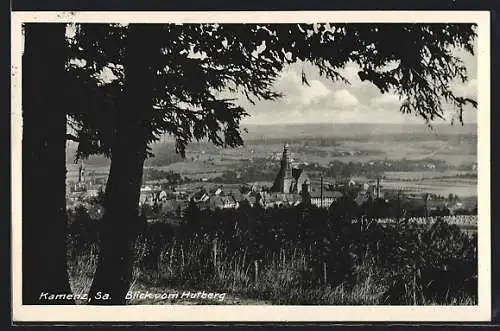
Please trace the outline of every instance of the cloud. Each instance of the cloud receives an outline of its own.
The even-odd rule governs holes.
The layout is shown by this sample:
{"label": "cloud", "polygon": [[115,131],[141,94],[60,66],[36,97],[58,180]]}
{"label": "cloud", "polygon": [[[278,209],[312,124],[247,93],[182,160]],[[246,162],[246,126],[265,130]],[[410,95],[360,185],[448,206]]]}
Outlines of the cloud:
{"label": "cloud", "polygon": [[400,99],[398,95],[391,93],[385,93],[371,99],[371,105],[384,107],[382,106],[400,106],[402,101]]}
{"label": "cloud", "polygon": [[[333,82],[319,75],[312,65],[305,63],[290,66],[284,70],[274,87],[279,92],[284,93],[283,98],[273,101],[262,101],[254,105],[244,106],[251,116],[243,120],[242,124],[325,123],[416,123],[423,124],[424,120],[417,116],[400,112],[402,102],[396,94],[392,93],[383,94],[370,82],[362,82],[358,76],[359,67],[354,63],[349,63],[339,71],[352,84],[346,84],[340,81]],[[478,83],[475,75],[470,75],[471,80],[464,84],[454,82],[451,86],[456,93],[461,96],[476,98],[477,94]],[[476,111],[465,111],[464,115],[464,122],[476,122]],[[303,84],[301,78],[301,70],[305,71],[310,86]]]}
{"label": "cloud", "polygon": [[340,89],[342,90],[338,90],[333,93],[334,99],[338,107],[345,108],[354,107],[360,104],[360,103],[356,97],[350,92],[346,89]]}
{"label": "cloud", "polygon": [[464,83],[458,82],[456,81],[451,84],[450,85],[451,90],[458,96],[472,98],[476,99],[477,97],[478,84],[477,79],[472,79]]}
{"label": "cloud", "polygon": [[318,98],[313,102],[309,105],[310,109],[327,112],[334,111],[352,111],[361,104],[357,97],[352,94],[349,90],[345,89],[341,89],[337,90],[333,90],[328,94],[324,96]]}
{"label": "cloud", "polygon": [[307,105],[321,97],[327,96],[331,92],[323,83],[318,80],[309,80],[309,86],[303,84],[301,78],[297,72],[290,70],[288,70],[283,72],[276,84],[276,89],[284,95],[283,99],[286,104]]}

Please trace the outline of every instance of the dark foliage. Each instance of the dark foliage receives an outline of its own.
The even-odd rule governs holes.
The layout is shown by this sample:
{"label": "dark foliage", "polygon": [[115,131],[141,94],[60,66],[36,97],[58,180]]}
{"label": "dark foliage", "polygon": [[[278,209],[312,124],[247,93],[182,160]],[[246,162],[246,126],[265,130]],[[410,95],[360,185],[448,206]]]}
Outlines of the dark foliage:
{"label": "dark foliage", "polygon": [[[394,305],[407,304],[449,304],[453,298],[477,298],[477,236],[468,236],[457,227],[440,220],[430,226],[413,223],[407,220],[392,224],[381,224],[371,221],[364,222],[355,221],[349,212],[339,206],[328,211],[312,206],[265,209],[247,206],[234,210],[200,210],[192,202],[183,215],[183,221],[179,228],[166,223],[151,223],[144,226],[139,239],[138,265],[145,274],[152,274],[162,269],[162,255],[166,247],[177,247],[187,252],[196,250],[197,258],[191,259],[177,278],[168,278],[168,286],[177,285],[198,286],[209,283],[218,274],[212,265],[214,241],[219,250],[234,256],[243,257],[243,269],[254,269],[254,261],[258,261],[260,268],[264,270],[271,267],[282,253],[302,252],[301,256],[307,259],[306,266],[297,277],[297,287],[305,289],[316,289],[326,285],[334,287],[342,284],[345,289],[353,288],[359,280],[359,269],[368,264],[377,274],[373,275],[379,285],[387,289],[377,303]],[[328,284],[324,284],[326,267],[326,277]],[[296,254],[295,260],[302,259]],[[358,216],[364,216],[360,210]]]}

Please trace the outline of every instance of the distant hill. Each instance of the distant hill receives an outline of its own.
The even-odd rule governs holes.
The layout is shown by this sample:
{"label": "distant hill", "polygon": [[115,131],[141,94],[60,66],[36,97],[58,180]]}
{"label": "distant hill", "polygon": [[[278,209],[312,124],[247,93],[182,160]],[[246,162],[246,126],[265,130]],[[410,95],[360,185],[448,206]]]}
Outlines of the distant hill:
{"label": "distant hill", "polygon": [[[155,157],[147,159],[145,163],[146,166],[163,166],[182,160],[181,156],[175,153],[175,146],[173,142],[166,142],[164,143],[157,143],[152,146],[152,150],[155,155]],[[92,166],[96,166],[101,167],[110,165],[110,160],[103,156],[90,156],[89,159],[85,160],[85,164]],[[66,151],[66,164],[73,164],[75,160],[76,151],[77,147],[75,143],[68,143]]]}
{"label": "distant hill", "polygon": [[152,145],[152,151],[155,156],[146,160],[145,165],[148,166],[165,166],[182,160],[181,156],[175,152],[175,143],[172,141],[168,141],[166,142],[162,142]]}
{"label": "distant hill", "polygon": [[[248,133],[243,133],[244,143],[257,144],[283,143],[282,141],[295,141],[307,138],[336,138],[334,139],[325,139],[335,145],[337,141],[350,140],[378,142],[385,144],[394,141],[424,141],[441,140],[450,142],[461,140],[469,141],[472,146],[476,146],[477,134],[477,125],[473,124],[458,125],[442,124],[435,124],[433,130],[422,124],[359,124],[303,124],[281,125],[246,125],[242,127],[248,129]],[[171,137],[167,137],[161,141],[151,146],[155,157],[146,160],[145,166],[165,166],[182,160],[181,156],[175,152],[175,143]],[[194,142],[188,145],[187,151],[205,151],[211,154],[221,148],[206,142]],[[103,166],[109,166],[110,161],[102,156],[94,156],[85,161],[88,165]],[[67,163],[74,163],[74,157],[76,149],[76,144],[68,142],[67,153]]]}
{"label": "distant hill", "polygon": [[[85,164],[98,167],[109,166],[110,162],[110,160],[103,156],[93,156],[86,160],[85,159]],[[73,142],[68,142],[66,148],[66,163],[69,164],[73,164],[75,163],[75,159],[77,147],[77,144]]]}
{"label": "distant hill", "polygon": [[275,138],[281,138],[305,136],[312,137],[312,136],[341,137],[350,138],[360,136],[366,136],[395,135],[402,134],[409,135],[414,134],[434,136],[456,134],[473,135],[477,135],[477,124],[454,125],[448,124],[434,124],[434,130],[430,130],[425,124],[362,124],[356,123],[354,124],[301,124],[279,125],[245,125],[249,132],[244,135],[244,139]]}

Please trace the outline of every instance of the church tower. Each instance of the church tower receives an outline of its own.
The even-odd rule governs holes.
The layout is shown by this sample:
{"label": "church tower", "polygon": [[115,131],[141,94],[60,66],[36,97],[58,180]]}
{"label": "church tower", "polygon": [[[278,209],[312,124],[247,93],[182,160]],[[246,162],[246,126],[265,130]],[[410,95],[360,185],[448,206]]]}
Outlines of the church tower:
{"label": "church tower", "polygon": [[288,153],[288,143],[285,143],[284,145],[282,157],[281,164],[282,169],[285,171],[285,177],[291,177],[291,170],[290,157]]}
{"label": "church tower", "polygon": [[288,145],[289,144],[285,143],[281,162],[281,169],[283,172],[282,185],[282,192],[285,193],[290,193],[290,189],[292,185],[293,181],[291,165],[290,158],[288,150]]}
{"label": "church tower", "polygon": [[[271,188],[271,192],[276,192],[288,194],[291,193],[297,193],[301,191],[298,187],[297,179],[300,175],[292,169],[292,165],[290,160],[290,156],[287,143],[285,143],[283,149],[280,169],[277,175]],[[302,186],[302,181],[300,184],[300,189]]]}
{"label": "church tower", "polygon": [[85,181],[85,170],[83,160],[81,160],[81,163],[79,167],[79,173],[78,182],[80,183],[84,183]]}

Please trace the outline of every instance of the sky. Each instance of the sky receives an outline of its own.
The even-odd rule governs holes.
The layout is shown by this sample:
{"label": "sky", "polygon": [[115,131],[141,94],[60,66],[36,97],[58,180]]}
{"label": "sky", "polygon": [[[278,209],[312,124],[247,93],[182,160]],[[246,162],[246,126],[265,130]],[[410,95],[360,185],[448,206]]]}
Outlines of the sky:
{"label": "sky", "polygon": [[[285,68],[275,85],[276,90],[284,94],[280,100],[258,102],[254,106],[244,100],[240,101],[251,116],[244,119],[240,124],[247,125],[280,124],[317,123],[388,123],[399,124],[410,123],[415,124],[424,123],[423,119],[413,115],[403,114],[399,111],[402,101],[393,93],[382,94],[372,83],[361,81],[357,75],[358,67],[353,63],[349,63],[340,73],[350,81],[350,85],[340,82],[333,82],[320,76],[316,69],[312,65],[298,64]],[[454,83],[452,87],[454,91],[463,96],[472,97],[477,101],[477,56],[473,56],[464,52],[459,53],[467,68],[469,81],[464,84],[460,82]],[[476,123],[476,110],[469,106],[464,113],[464,123]],[[306,74],[310,87],[301,83],[301,74],[302,69]],[[448,106],[448,122],[451,122],[452,107]]]}
{"label": "sky", "polygon": [[[269,101],[258,101],[253,105],[240,95],[225,95],[225,97],[236,97],[239,105],[243,106],[250,115],[241,121],[241,125],[296,124],[314,123],[333,124],[357,123],[424,124],[424,119],[413,115],[403,114],[399,111],[402,101],[393,93],[382,94],[372,83],[360,80],[357,74],[359,67],[353,63],[349,63],[339,71],[350,83],[334,82],[320,76],[316,68],[309,63],[296,63],[285,68],[276,82],[274,87],[276,91],[282,93],[283,97],[277,100]],[[463,51],[457,51],[456,55],[462,59],[467,69],[469,81],[464,84],[460,82],[455,82],[452,87],[457,95],[477,99],[477,44],[473,56]],[[477,123],[476,110],[468,105],[463,114],[464,123]],[[451,105],[447,105],[448,111],[446,122],[451,122],[452,115],[456,114]],[[310,86],[303,84],[301,78],[301,71],[305,72]],[[70,26],[68,34],[74,33]],[[112,75],[110,70],[105,75]]]}

